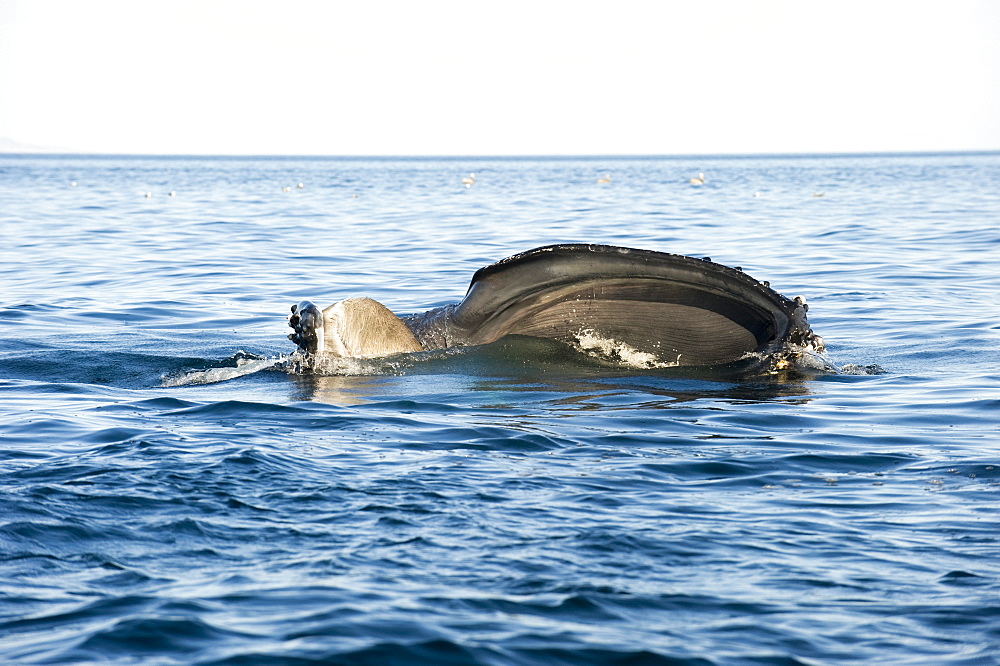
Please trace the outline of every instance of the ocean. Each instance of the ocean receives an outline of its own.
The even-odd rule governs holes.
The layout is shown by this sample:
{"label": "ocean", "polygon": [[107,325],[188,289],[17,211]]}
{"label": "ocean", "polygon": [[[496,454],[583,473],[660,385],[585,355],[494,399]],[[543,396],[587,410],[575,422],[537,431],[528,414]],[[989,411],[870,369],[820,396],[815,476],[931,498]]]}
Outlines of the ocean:
{"label": "ocean", "polygon": [[[0,155],[0,662],[12,664],[1000,664],[1000,153],[973,154],[546,158],[355,158]],[[325,376],[289,369],[288,307],[306,298],[324,306],[348,296],[371,296],[401,315],[460,301],[476,269],[535,246],[572,242],[609,244],[702,257],[741,269],[789,297],[805,296],[813,329],[825,339],[830,370],[726,379],[601,361],[558,343],[513,337],[487,345],[349,363]]]}

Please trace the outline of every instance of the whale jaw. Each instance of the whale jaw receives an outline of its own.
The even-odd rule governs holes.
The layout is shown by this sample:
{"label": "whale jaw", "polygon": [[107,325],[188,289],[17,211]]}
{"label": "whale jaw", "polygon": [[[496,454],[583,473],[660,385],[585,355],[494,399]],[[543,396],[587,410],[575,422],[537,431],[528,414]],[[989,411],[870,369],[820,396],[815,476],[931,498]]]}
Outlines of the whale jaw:
{"label": "whale jaw", "polygon": [[305,300],[291,307],[291,313],[288,319],[288,325],[293,328],[293,333],[289,334],[288,338],[297,345],[298,349],[304,353],[316,355],[324,353],[325,349],[325,329],[323,312],[312,302]]}
{"label": "whale jaw", "polygon": [[403,322],[382,304],[370,298],[362,297],[346,299],[335,303],[322,311],[310,301],[303,301],[293,307],[287,324],[294,329],[288,337],[296,344],[300,352],[308,355],[363,358],[386,356],[398,353],[422,351],[423,348]]}

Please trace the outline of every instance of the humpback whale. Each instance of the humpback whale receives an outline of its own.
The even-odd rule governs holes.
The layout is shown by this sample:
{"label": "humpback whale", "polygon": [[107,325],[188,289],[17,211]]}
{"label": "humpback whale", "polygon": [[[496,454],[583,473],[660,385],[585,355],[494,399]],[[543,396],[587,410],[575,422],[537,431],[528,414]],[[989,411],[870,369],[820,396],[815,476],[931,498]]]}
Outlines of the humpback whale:
{"label": "humpback whale", "polygon": [[789,299],[742,271],[704,259],[647,250],[595,244],[562,244],[535,248],[501,260],[475,272],[465,297],[457,303],[400,318],[370,298],[348,298],[322,310],[308,300],[294,305],[288,322],[294,331],[288,336],[305,356],[367,357],[490,343],[512,334],[554,339],[586,351],[600,349],[604,354],[627,362],[638,359],[643,367],[687,367],[728,368],[739,371],[768,372],[792,366],[800,354],[823,351],[823,340],[812,331],[806,317],[807,306],[804,298]]}

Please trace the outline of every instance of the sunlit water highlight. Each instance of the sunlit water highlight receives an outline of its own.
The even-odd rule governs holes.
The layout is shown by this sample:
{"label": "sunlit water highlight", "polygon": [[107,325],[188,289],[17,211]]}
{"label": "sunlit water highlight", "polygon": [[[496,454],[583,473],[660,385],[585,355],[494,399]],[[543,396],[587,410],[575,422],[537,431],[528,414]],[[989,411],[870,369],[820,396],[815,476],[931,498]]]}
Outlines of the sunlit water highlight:
{"label": "sunlit water highlight", "polygon": [[[0,157],[0,660],[9,663],[305,664],[310,663],[997,663],[1000,658],[1000,313],[1000,155],[628,159],[389,159]],[[516,252],[556,242],[598,242],[702,256],[742,269],[787,295],[808,297],[810,320],[840,371],[725,380],[669,368],[620,367],[547,341],[507,340],[482,348],[341,361],[320,374],[289,371],[285,315],[303,297],[324,304],[352,295],[368,295],[404,314],[459,301],[474,270]]]}

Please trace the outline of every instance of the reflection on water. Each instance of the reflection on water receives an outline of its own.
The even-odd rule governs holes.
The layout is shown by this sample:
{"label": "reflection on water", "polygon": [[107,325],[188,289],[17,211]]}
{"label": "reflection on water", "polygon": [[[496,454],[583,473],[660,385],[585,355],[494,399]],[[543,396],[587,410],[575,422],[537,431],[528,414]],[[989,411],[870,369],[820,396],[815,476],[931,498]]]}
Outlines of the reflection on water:
{"label": "reflection on water", "polygon": [[[553,404],[575,404],[600,409],[603,405],[591,402],[595,396],[608,397],[620,393],[663,397],[659,405],[667,409],[675,404],[703,399],[736,403],[808,397],[810,375],[792,371],[746,377],[720,369],[670,368],[638,370],[626,365],[603,362],[557,341],[512,335],[489,345],[398,355],[378,359],[327,358],[319,363],[295,361],[279,363],[277,367],[288,373],[295,387],[295,399],[345,405],[361,404],[400,394],[402,381],[419,381],[426,387],[448,382],[447,389],[512,395],[532,400],[536,393],[561,395]],[[190,376],[198,380],[203,373],[193,371]],[[642,402],[644,409],[652,403]]]}
{"label": "reflection on water", "polygon": [[[552,401],[553,405],[564,406],[575,405],[582,409],[640,409],[657,408],[670,409],[682,403],[703,400],[726,402],[734,404],[794,399],[798,402],[806,402],[810,393],[808,378],[784,373],[778,376],[737,383],[718,380],[700,380],[651,377],[647,374],[634,377],[623,371],[617,382],[609,378],[552,377],[528,382],[515,378],[503,378],[477,381],[471,386],[472,390],[488,392],[539,392],[559,394],[566,396]],[[637,393],[646,396],[661,396],[663,400],[635,403],[631,401]],[[612,404],[614,396],[625,396],[621,405]]]}
{"label": "reflection on water", "polygon": [[294,390],[290,398],[297,401],[314,401],[334,405],[346,406],[363,404],[384,398],[387,392],[395,390],[392,384],[388,384],[379,377],[347,375],[290,374]]}

